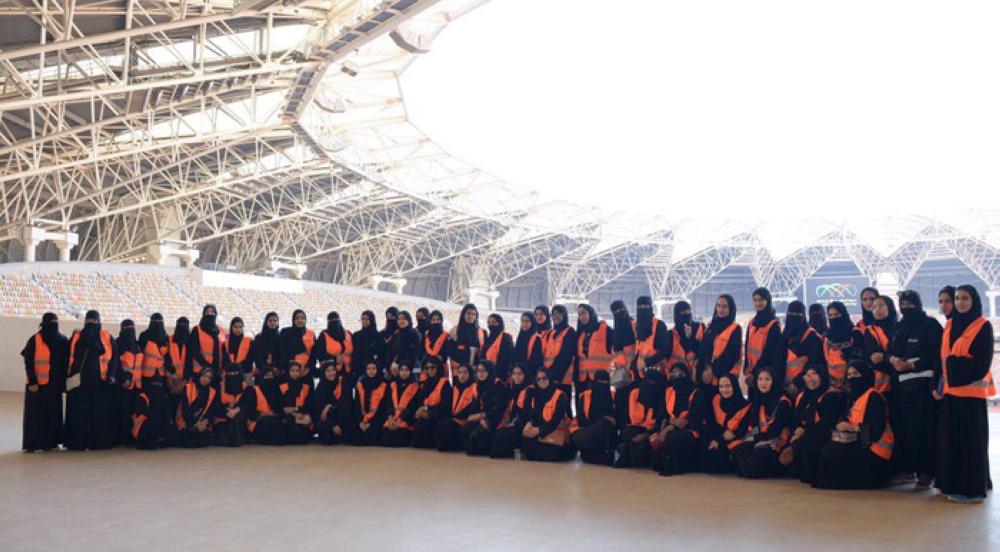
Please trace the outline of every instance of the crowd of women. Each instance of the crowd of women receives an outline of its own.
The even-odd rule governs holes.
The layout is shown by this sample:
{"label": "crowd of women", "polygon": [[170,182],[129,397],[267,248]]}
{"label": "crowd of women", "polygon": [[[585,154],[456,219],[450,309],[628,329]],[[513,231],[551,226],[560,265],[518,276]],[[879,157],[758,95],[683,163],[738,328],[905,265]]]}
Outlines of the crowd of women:
{"label": "crowd of women", "polygon": [[125,444],[141,448],[308,444],[433,448],[495,458],[525,457],[536,461],[568,461],[578,456],[587,463],[654,470],[664,477],[688,472],[733,473],[750,478],[793,476],[817,488],[871,488],[908,483],[925,490],[934,485],[953,502],[980,502],[992,486],[989,477],[987,399],[995,393],[992,379],[993,331],[974,286],[941,289],[938,300],[945,327],[926,313],[918,293],[906,290],[893,299],[867,287],[859,296],[864,317],[854,325],[843,303],[807,307],[797,300],[789,304],[782,324],[764,287],[753,292],[754,316],[745,329],[737,322],[734,298],[720,295],[708,325],[693,320],[689,303],[675,304],[672,329],[656,317],[650,297],[638,298],[634,319],[622,301],[612,303],[613,324],[601,321],[592,307],[580,304],[574,329],[563,305],[522,313],[516,337],[506,332],[502,316],[490,314],[483,329],[475,305],[465,305],[457,323],[446,331],[441,312],[387,310],[381,331],[372,311],[362,313],[358,332],[348,332],[335,311],[318,334],[306,327],[306,313],[294,311],[291,326],[279,329],[279,315],[269,312],[259,334],[251,338],[237,316],[226,330],[217,325],[215,306],[206,305],[196,326],[181,317],[169,336],[162,316],[155,313],[139,336],[131,319],[122,322],[116,339],[102,327],[99,312],[87,311],[84,327],[68,339],[60,334],[56,315],[47,313],[22,352],[26,373],[24,450],[103,449]]}

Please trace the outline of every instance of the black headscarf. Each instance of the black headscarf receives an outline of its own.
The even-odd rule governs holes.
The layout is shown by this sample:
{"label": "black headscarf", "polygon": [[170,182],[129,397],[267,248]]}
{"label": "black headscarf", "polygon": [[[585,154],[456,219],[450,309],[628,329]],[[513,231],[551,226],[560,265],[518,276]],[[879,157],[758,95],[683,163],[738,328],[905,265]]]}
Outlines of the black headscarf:
{"label": "black headscarf", "polygon": [[805,385],[801,386],[801,390],[804,394],[804,400],[811,401],[823,395],[829,388],[830,383],[828,370],[826,365],[822,363],[816,362],[807,365],[803,371],[803,375],[809,371],[815,371],[821,380],[820,384],[815,390],[811,390]]}
{"label": "black headscarf", "polygon": [[789,347],[798,344],[802,337],[809,327],[806,317],[806,309],[804,303],[797,300],[789,303],[787,307],[785,325],[783,329],[783,337]]}
{"label": "black headscarf", "polygon": [[[874,323],[874,316],[872,312],[864,309],[863,302],[859,301],[862,307],[862,320],[866,325],[870,325]],[[880,295],[877,289],[873,287],[866,287],[862,289],[860,296],[863,296],[867,292],[873,292],[877,300]]]}
{"label": "black headscarf", "polygon": [[[526,312],[522,312],[521,317],[528,316],[530,321],[532,322],[532,328],[528,330],[519,329],[519,331],[515,343],[515,348],[516,358],[521,359],[528,359],[530,352],[528,348],[531,337],[537,333],[537,327],[535,324],[534,316],[532,312],[524,311]],[[525,368],[526,378],[527,376],[527,369]]]}
{"label": "black headscarf", "polygon": [[849,404],[853,404],[863,393],[874,386],[875,376],[874,372],[863,360],[854,360],[849,364],[849,368],[852,367],[858,370],[861,375],[855,378],[850,378],[849,372],[847,377]]}
{"label": "black headscarf", "polygon": [[416,310],[417,323],[416,321],[417,330],[423,335],[425,334],[429,327],[430,323],[430,310],[426,307],[421,307]]}
{"label": "black headscarf", "polygon": [[533,382],[530,382],[528,368],[522,363],[518,362],[513,364],[510,371],[512,376],[515,369],[521,371],[524,376],[523,381],[519,384],[515,384],[513,376],[510,379],[509,388],[512,398],[516,401],[521,391],[527,387],[531,386]]}
{"label": "black headscarf", "polygon": [[[473,371],[471,375],[477,386],[477,391],[481,398],[484,398],[492,394],[497,386],[503,384],[498,384],[495,375],[495,368],[492,362],[486,359],[478,361],[476,370]],[[479,364],[485,367],[488,374],[485,381],[479,381],[477,374]]]}
{"label": "black headscarf", "polygon": [[938,292],[938,296],[945,294],[949,296],[951,300],[953,306],[952,311],[946,318],[950,319],[954,312],[954,304],[956,292],[956,288],[950,285],[946,285]]}
{"label": "black headscarf", "polygon": [[660,371],[654,370],[647,370],[639,385],[638,401],[648,408],[658,410],[664,399],[664,394],[667,382],[665,377]]}
{"label": "black headscarf", "polygon": [[489,349],[497,339],[501,339],[504,334],[505,328],[505,324],[503,318],[498,314],[495,313],[488,316],[488,335],[484,344],[484,349]]}
{"label": "black headscarf", "polygon": [[[239,317],[234,317],[230,320],[229,329],[229,334],[227,338],[228,343],[227,347],[231,354],[236,354],[239,350],[242,341],[245,337],[245,325],[243,319]],[[244,324],[244,332],[238,335],[233,333],[233,329],[237,323]]]}
{"label": "black headscarf", "polygon": [[715,309],[713,307],[713,315],[708,330],[711,335],[717,335],[727,328],[735,321],[736,313],[736,305],[732,296],[728,294],[724,294],[718,297],[726,301],[729,307],[729,316],[719,318],[715,313]]}
{"label": "black headscarf", "polygon": [[532,313],[534,322],[536,327],[536,332],[540,333],[545,330],[552,328],[552,324],[551,315],[549,308],[545,305],[539,305],[535,307],[535,310],[539,310],[543,311],[546,319],[544,323],[539,324],[534,317],[534,313]]}
{"label": "black headscarf", "polygon": [[[776,377],[773,368],[769,367],[764,367],[758,371],[757,378],[763,373],[768,373],[772,379],[772,385],[769,391],[766,393],[761,392],[754,381],[754,386],[756,390],[753,394],[752,411],[755,416],[759,412],[759,408],[763,406],[767,415],[772,414],[782,398],[784,394],[779,381]],[[740,393],[739,388],[737,387],[735,392]]]}
{"label": "black headscarf", "polygon": [[59,330],[58,316],[54,313],[50,312],[46,312],[43,316],[39,326],[42,339],[44,343],[48,346],[50,351],[55,351],[64,346],[64,339]]}
{"label": "black headscarf", "polygon": [[382,370],[376,370],[376,374],[370,377],[367,373],[367,367],[365,367],[365,371],[359,380],[365,392],[366,399],[370,401],[372,394],[384,381]]}
{"label": "black headscarf", "polygon": [[[459,394],[472,385],[476,383],[475,370],[465,364],[460,364],[458,368],[456,368],[455,374],[456,374],[452,382],[453,389],[456,394]],[[462,366],[466,367],[469,374],[469,380],[463,384],[459,379],[458,374]]]}
{"label": "black headscarf", "polygon": [[760,287],[753,291],[753,295],[758,295],[765,299],[766,303],[765,307],[759,311],[756,311],[755,315],[751,322],[756,327],[760,329],[776,318],[775,311],[772,302],[772,296],[768,289],[764,287]]}
{"label": "black headscarf", "polygon": [[568,327],[568,313],[566,307],[562,305],[555,305],[552,309],[553,314],[557,312],[561,313],[562,321],[557,324],[553,321],[553,328],[557,333]]}
{"label": "black headscarf", "polygon": [[731,416],[746,405],[747,401],[742,394],[737,377],[728,373],[719,377],[719,384],[724,379],[729,381],[732,386],[733,390],[731,397],[727,398],[721,397],[721,393],[719,394],[721,399],[720,406],[727,416]]}
{"label": "black headscarf", "polygon": [[882,320],[878,320],[873,317],[873,324],[882,328],[891,340],[895,332],[895,328],[898,317],[894,301],[891,297],[882,295],[877,298],[882,300],[887,304],[889,313],[887,317]]}
{"label": "black headscarf", "polygon": [[[462,308],[457,325],[455,326],[454,337],[456,344],[465,345],[469,347],[480,347],[479,337],[478,310],[474,304],[469,303]],[[470,311],[476,311],[477,315],[476,322],[470,324],[465,321],[465,314]]]}
{"label": "black headscarf", "polygon": [[539,413],[541,412],[547,402],[551,399],[557,388],[557,382],[553,380],[552,374],[550,370],[541,366],[536,373],[536,377],[543,374],[548,377],[549,383],[545,389],[542,389],[536,384],[534,388],[535,410]]}
{"label": "black headscarf", "polygon": [[279,340],[287,354],[289,359],[293,359],[296,356],[307,351],[303,338],[307,328],[305,324],[301,327],[295,325],[295,319],[298,314],[305,316],[305,312],[301,309],[295,309],[292,315],[292,325],[282,329],[279,334]]}
{"label": "black headscarf", "polygon": [[646,339],[653,333],[652,322],[654,315],[653,302],[650,296],[639,296],[637,300],[636,329],[635,333],[636,340],[641,341]]}
{"label": "black headscarf", "polygon": [[681,377],[674,379],[668,379],[667,385],[673,388],[676,394],[676,400],[678,405],[681,410],[687,409],[689,397],[695,385],[690,376],[690,371],[687,364],[679,363],[669,369],[671,373],[675,370],[679,370],[684,373]]}
{"label": "black headscarf", "polygon": [[436,317],[443,322],[444,317],[440,310],[434,310],[429,314],[428,319],[427,328],[424,333],[425,337],[429,339],[433,345],[444,331],[442,322],[433,323],[432,320]]}
{"label": "black headscarf", "polygon": [[152,342],[160,346],[166,346],[168,342],[165,328],[163,315],[159,313],[153,313],[150,318],[148,328],[139,335],[138,344],[140,350],[143,350],[147,342]]}
{"label": "black headscarf", "polygon": [[821,303],[814,303],[809,306],[808,317],[810,327],[817,331],[819,335],[824,335],[828,329],[826,313],[826,309]]}
{"label": "black headscarf", "polygon": [[400,310],[394,306],[388,307],[385,312],[386,318],[386,324],[384,328],[381,332],[383,336],[390,336],[394,334],[398,328],[397,321],[396,319]]}
{"label": "black headscarf", "polygon": [[828,330],[825,335],[832,343],[842,343],[849,340],[854,327],[849,315],[846,307],[842,302],[834,301],[829,304],[827,308],[836,310],[840,315],[837,319],[830,318]]}
{"label": "black headscarf", "polygon": [[[326,367],[324,366],[320,372],[320,378],[315,391],[315,396],[322,400],[331,401],[335,396],[338,385],[341,385],[341,371],[337,369],[333,370],[335,377],[331,380],[327,379],[326,374]],[[341,388],[342,398],[345,389]]]}
{"label": "black headscarf", "polygon": [[207,332],[209,335],[218,336],[217,314],[206,314],[210,308],[217,313],[217,308],[211,304],[206,304],[203,308],[202,316],[199,322],[199,328],[203,331]]}
{"label": "black headscarf", "polygon": [[632,319],[624,302],[620,300],[616,300],[611,303],[611,309],[613,316],[613,322],[614,326],[612,339],[613,351],[619,352],[636,343],[636,338],[632,326]]}
{"label": "black headscarf", "polygon": [[327,316],[327,326],[326,331],[329,336],[336,341],[343,343],[346,337],[340,316],[336,311],[330,311]]}
{"label": "black headscarf", "polygon": [[972,297],[972,306],[969,311],[965,313],[961,313],[955,308],[951,318],[951,327],[949,335],[951,343],[954,343],[971,323],[982,316],[983,310],[981,298],[976,288],[971,285],[966,284],[958,287],[956,291],[965,291]]}
{"label": "black headscarf", "polygon": [[272,311],[266,314],[262,328],[259,335],[256,337],[255,342],[260,344],[270,346],[275,351],[277,350],[279,335],[279,331],[277,327],[273,329],[268,327],[267,322],[270,318],[278,319],[278,314]]}
{"label": "black headscarf", "polygon": [[367,317],[369,319],[370,323],[367,328],[363,326],[354,334],[356,339],[359,335],[373,340],[379,333],[377,326],[377,323],[374,312],[370,310],[366,310],[362,312],[361,317],[363,318]]}
{"label": "black headscarf", "polygon": [[594,372],[593,380],[589,383],[589,388],[591,392],[591,412],[613,413],[614,403],[610,383],[610,375],[608,371],[602,369]]}
{"label": "black headscarf", "polygon": [[579,307],[587,311],[589,315],[589,322],[584,325],[578,317],[576,331],[579,333],[592,333],[598,329],[600,323],[598,319],[597,314],[594,308],[588,304],[580,304]]}
{"label": "black headscarf", "polygon": [[121,353],[125,352],[138,353],[139,349],[137,343],[134,320],[129,319],[125,319],[121,321],[119,334],[117,340],[118,352]]}
{"label": "black headscarf", "polygon": [[[675,303],[673,310],[673,318],[676,332],[680,339],[682,344],[686,351],[697,351],[699,346],[697,336],[695,335],[691,311],[691,304],[682,300]],[[690,337],[686,336],[682,326],[687,324],[692,324],[692,333]]]}
{"label": "black headscarf", "polygon": [[[898,332],[909,334],[920,332],[927,317],[923,309],[922,301],[918,292],[911,290],[906,290],[899,293],[898,297],[900,304],[900,312],[902,316],[898,326]],[[907,302],[914,306],[908,307],[902,307],[902,302]]]}
{"label": "black headscarf", "polygon": [[176,343],[183,347],[187,345],[190,337],[190,325],[188,317],[181,317],[176,320],[173,336],[175,344]]}

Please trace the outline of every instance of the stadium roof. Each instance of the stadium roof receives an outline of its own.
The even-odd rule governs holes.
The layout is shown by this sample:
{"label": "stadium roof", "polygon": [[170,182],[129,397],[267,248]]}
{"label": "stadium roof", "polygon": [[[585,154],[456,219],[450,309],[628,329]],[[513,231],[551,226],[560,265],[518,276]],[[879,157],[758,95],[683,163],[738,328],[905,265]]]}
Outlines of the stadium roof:
{"label": "stadium roof", "polygon": [[750,266],[756,280],[783,294],[795,290],[802,278],[832,259],[852,259],[867,276],[889,271],[905,283],[928,257],[957,256],[993,287],[1000,286],[1000,218],[995,211],[968,212],[952,221],[905,217],[878,221],[786,221],[755,224],[663,220],[638,226],[628,217],[521,188],[455,158],[409,121],[399,78],[448,25],[486,0],[308,0],[304,1],[82,0],[42,5],[0,0],[0,155],[3,204],[0,208],[0,256],[18,261],[26,227],[80,236],[73,258],[84,260],[147,262],[162,246],[199,250],[205,266],[251,272],[292,264],[308,265],[307,277],[351,285],[368,285],[372,276],[409,277],[446,269],[451,278],[449,299],[458,301],[469,287],[499,288],[543,269],[553,297],[580,298],[622,278],[643,279],[660,299],[684,297],[732,263]]}

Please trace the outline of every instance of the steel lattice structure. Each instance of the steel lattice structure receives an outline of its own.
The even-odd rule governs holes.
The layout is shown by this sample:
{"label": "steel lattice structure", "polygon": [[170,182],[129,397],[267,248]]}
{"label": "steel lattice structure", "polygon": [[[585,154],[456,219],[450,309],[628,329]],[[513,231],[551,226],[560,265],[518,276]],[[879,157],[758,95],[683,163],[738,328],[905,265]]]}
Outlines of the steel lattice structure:
{"label": "steel lattice structure", "polygon": [[451,156],[408,121],[398,79],[415,59],[432,51],[434,40],[450,23],[487,0],[0,0],[0,183],[0,261],[30,260],[39,241],[55,240],[66,259],[159,263],[175,255],[213,268],[252,272],[288,266],[311,278],[364,287],[385,279],[447,278],[447,300],[464,301],[474,288],[492,292],[520,281],[543,281],[550,301],[580,301],[617,289],[640,290],[663,302],[680,300],[732,265],[748,266],[758,284],[771,287],[776,296],[792,296],[804,279],[832,260],[852,260],[866,277],[889,273],[905,285],[928,258],[958,257],[992,288],[1000,288],[1000,251],[995,213],[978,213],[955,224],[913,217],[872,232],[893,238],[881,244],[843,224],[808,221],[805,242],[796,250],[776,255],[754,227],[692,241],[676,224],[627,229],[599,209],[560,201],[515,187]]}

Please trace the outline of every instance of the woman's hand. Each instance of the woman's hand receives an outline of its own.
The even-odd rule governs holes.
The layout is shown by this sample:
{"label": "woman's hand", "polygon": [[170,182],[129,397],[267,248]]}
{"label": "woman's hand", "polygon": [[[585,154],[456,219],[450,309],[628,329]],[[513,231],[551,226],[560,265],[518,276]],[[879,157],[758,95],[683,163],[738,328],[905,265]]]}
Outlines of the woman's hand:
{"label": "woman's hand", "polygon": [[334,405],[327,405],[323,410],[321,414],[321,420],[325,422],[327,420],[329,413],[332,409]]}
{"label": "woman's hand", "polygon": [[369,429],[370,425],[368,422],[361,422],[359,425],[359,426],[362,431],[366,431]]}
{"label": "woman's hand", "polygon": [[837,431],[846,432],[857,432],[858,428],[848,422],[844,421],[839,423],[835,426]]}
{"label": "woman's hand", "polygon": [[713,440],[709,443],[708,448],[708,450],[714,450],[718,448],[719,448],[719,444],[717,440]]}
{"label": "woman's hand", "polygon": [[880,352],[875,352],[870,355],[870,360],[872,364],[879,364],[883,361],[884,357],[884,354]]}
{"label": "woman's hand", "polygon": [[724,431],[723,436],[722,434],[724,440],[729,441],[733,440],[735,438],[735,434],[731,431],[727,429],[727,430]]}
{"label": "woman's hand", "polygon": [[29,391],[33,393],[39,392],[40,386],[36,384],[33,384],[28,386]]}

